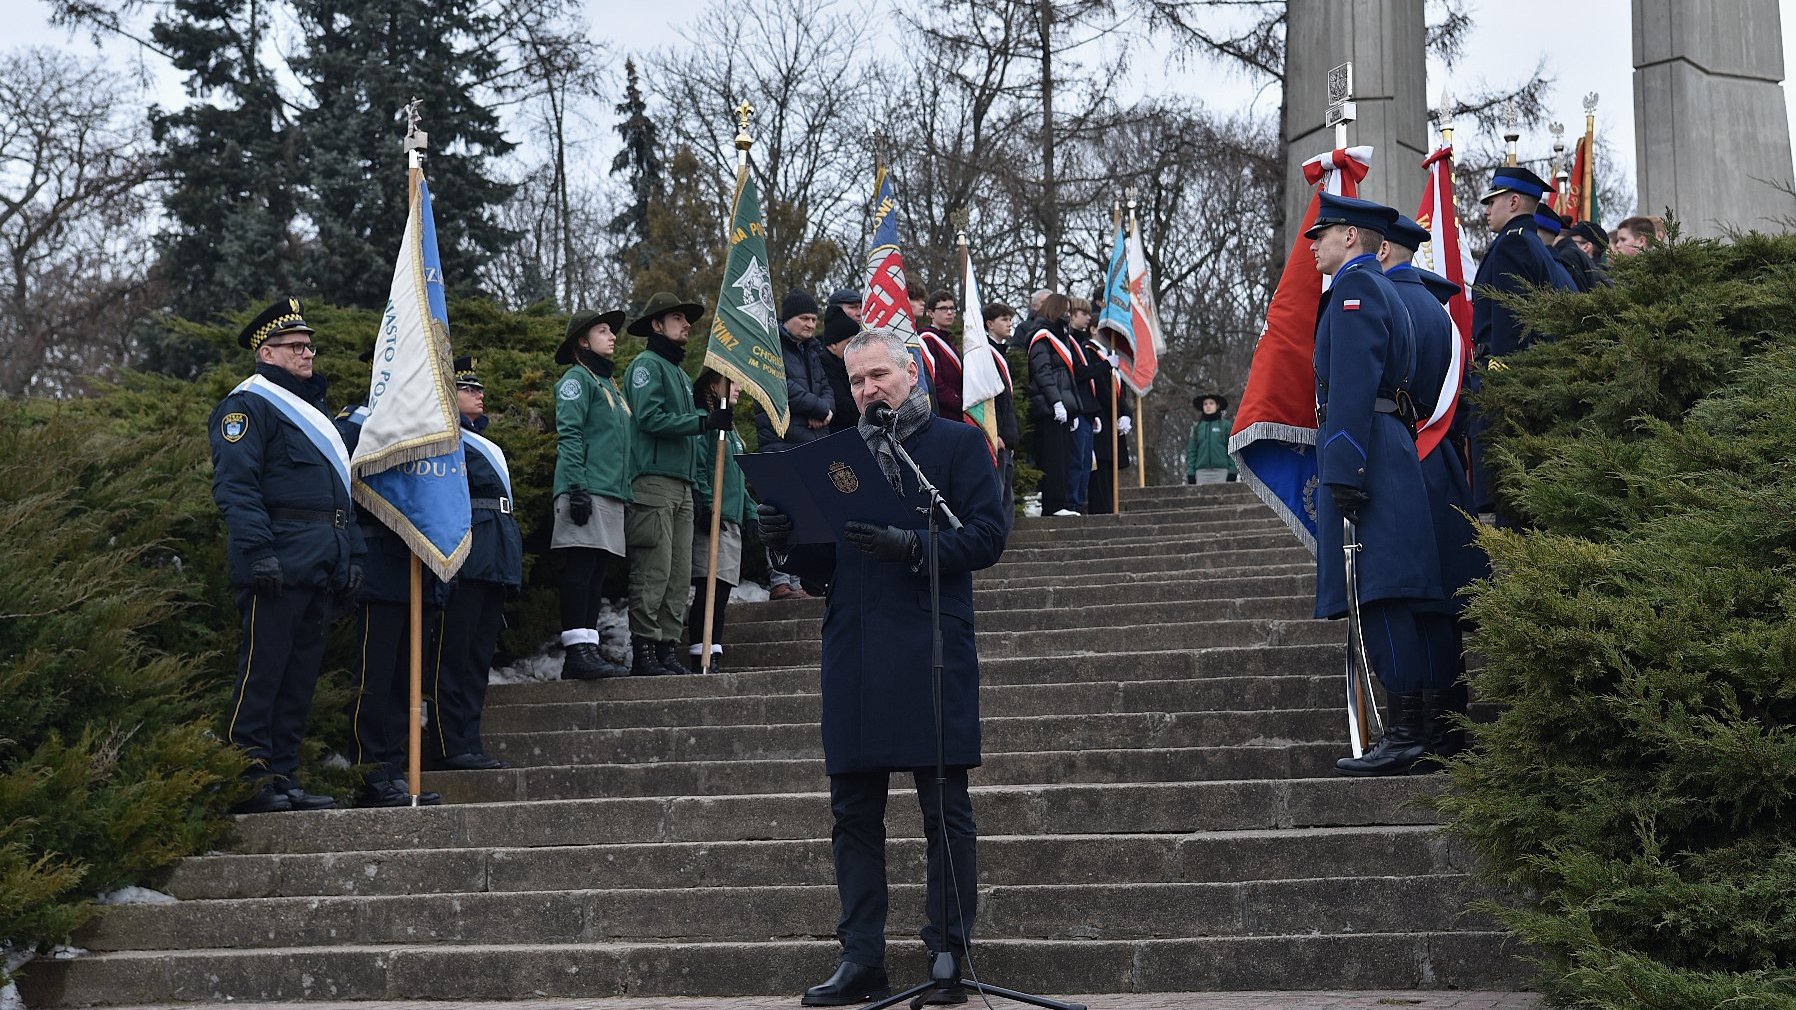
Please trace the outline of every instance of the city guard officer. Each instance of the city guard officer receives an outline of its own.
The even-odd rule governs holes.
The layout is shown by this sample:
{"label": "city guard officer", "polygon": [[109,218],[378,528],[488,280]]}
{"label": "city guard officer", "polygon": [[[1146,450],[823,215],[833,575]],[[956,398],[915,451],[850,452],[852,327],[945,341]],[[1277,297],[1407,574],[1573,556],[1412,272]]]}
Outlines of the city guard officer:
{"label": "city guard officer", "polygon": [[245,775],[258,788],[232,809],[245,813],[334,807],[331,797],[305,793],[296,782],[300,745],[322,659],[336,595],[355,593],[362,579],[363,545],[350,495],[348,452],[325,410],[326,381],[312,371],[316,349],[298,299],[287,298],[265,309],[240,332],[238,342],[256,355],[256,371],[218,404],[207,423],[214,469],[213,494],[227,529],[227,567],[241,615],[242,633],[238,671],[226,715],[226,736],[250,759]]}
{"label": "city guard officer", "polygon": [[1338,761],[1336,770],[1349,775],[1402,774],[1424,753],[1425,731],[1421,692],[1428,686],[1429,667],[1415,614],[1415,604],[1441,601],[1439,562],[1432,537],[1415,537],[1412,531],[1429,528],[1431,516],[1414,439],[1415,408],[1410,393],[1417,351],[1409,311],[1375,258],[1398,216],[1396,210],[1368,201],[1323,194],[1317,219],[1309,231],[1318,271],[1334,278],[1318,314],[1313,365],[1317,379],[1319,480],[1328,493],[1316,495],[1318,536],[1316,618],[1336,619],[1348,614],[1342,518],[1354,522],[1360,549],[1358,588],[1362,626],[1372,665],[1390,697],[1384,737],[1365,757]]}

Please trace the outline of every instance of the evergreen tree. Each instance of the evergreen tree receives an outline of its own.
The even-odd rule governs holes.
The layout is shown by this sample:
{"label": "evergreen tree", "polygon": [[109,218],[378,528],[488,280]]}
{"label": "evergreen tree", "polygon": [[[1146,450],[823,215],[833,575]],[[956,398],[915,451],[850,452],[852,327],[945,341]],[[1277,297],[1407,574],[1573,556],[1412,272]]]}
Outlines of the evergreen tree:
{"label": "evergreen tree", "polygon": [[162,171],[172,183],[164,205],[172,223],[158,239],[173,308],[182,315],[203,319],[292,285],[295,244],[291,228],[297,209],[296,135],[274,75],[257,54],[269,36],[270,0],[173,0],[166,14],[152,25],[151,35],[186,77],[185,88],[193,102],[177,112],[153,112],[152,129]]}
{"label": "evergreen tree", "polygon": [[622,141],[622,148],[612,160],[611,174],[625,174],[630,201],[608,224],[609,231],[624,238],[625,258],[633,271],[648,266],[648,250],[645,245],[650,207],[662,201],[665,190],[664,170],[655,123],[649,118],[634,60],[627,59],[625,64],[626,82],[624,99],[614,109],[622,118],[615,128]]}
{"label": "evergreen tree", "polygon": [[[631,309],[641,306],[654,292],[663,291],[702,301],[710,311],[720,289],[725,252],[723,226],[717,208],[729,204],[715,189],[715,176],[690,148],[682,145],[671,158],[668,176],[668,197],[649,205],[645,218],[641,265],[632,273],[633,291]],[[686,361],[695,372],[710,330],[708,321],[693,332]]]}
{"label": "evergreen tree", "polygon": [[496,114],[476,100],[475,89],[498,70],[498,58],[482,42],[496,35],[494,19],[471,0],[294,0],[308,46],[293,67],[316,104],[299,118],[306,137],[307,214],[318,233],[304,264],[306,284],[331,302],[377,309],[384,305],[407,210],[403,107],[414,98],[421,100],[422,128],[430,135],[426,170],[434,206],[437,237],[449,291],[470,292],[479,268],[512,238],[491,213],[514,188],[492,176],[490,162],[516,146],[502,136]]}

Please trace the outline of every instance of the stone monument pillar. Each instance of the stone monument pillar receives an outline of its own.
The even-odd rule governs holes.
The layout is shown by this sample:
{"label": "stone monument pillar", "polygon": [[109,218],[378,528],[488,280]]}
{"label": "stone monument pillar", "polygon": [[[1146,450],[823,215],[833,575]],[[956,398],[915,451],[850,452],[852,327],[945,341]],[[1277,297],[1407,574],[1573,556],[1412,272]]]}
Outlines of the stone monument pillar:
{"label": "stone monument pillar", "polygon": [[1779,216],[1796,215],[1796,200],[1772,183],[1790,184],[1793,177],[1791,140],[1781,81],[1784,75],[1778,0],[1632,0],[1635,119],[1640,213],[1661,214],[1670,206],[1686,236],[1717,237],[1726,227],[1784,231]]}
{"label": "stone monument pillar", "polygon": [[1424,176],[1420,166],[1428,151],[1424,0],[1294,0],[1288,6],[1285,91],[1287,148],[1285,217],[1287,223],[1279,249],[1288,251],[1306,205],[1307,189],[1300,169],[1304,160],[1334,148],[1334,131],[1325,126],[1328,71],[1342,63],[1352,62],[1357,119],[1349,129],[1349,144],[1375,146],[1371,171],[1359,190],[1360,196],[1396,207],[1401,213],[1413,215],[1420,199]]}

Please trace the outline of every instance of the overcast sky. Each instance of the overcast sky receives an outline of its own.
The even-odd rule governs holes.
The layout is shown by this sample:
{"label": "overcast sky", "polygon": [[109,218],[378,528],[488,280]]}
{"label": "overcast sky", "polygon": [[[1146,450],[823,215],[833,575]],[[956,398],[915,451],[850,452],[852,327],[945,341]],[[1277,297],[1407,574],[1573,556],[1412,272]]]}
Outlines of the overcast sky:
{"label": "overcast sky", "polygon": [[[1582,130],[1582,96],[1593,91],[1599,95],[1598,124],[1614,143],[1621,168],[1632,184],[1634,167],[1631,29],[1629,0],[1469,0],[1477,26],[1450,81],[1437,61],[1429,64],[1428,100],[1435,105],[1444,86],[1464,94],[1480,83],[1510,84],[1542,63],[1556,82],[1550,102],[1553,117],[1566,124],[1568,141]],[[615,55],[640,54],[677,41],[680,27],[700,14],[712,0],[586,0],[594,22],[593,37],[609,45]],[[1131,99],[1147,92],[1187,93],[1219,112],[1251,108],[1267,114],[1275,113],[1277,97],[1242,78],[1213,72],[1170,71],[1150,52],[1134,59]],[[46,44],[92,52],[85,37],[72,38],[45,25],[46,0],[0,0],[0,9],[13,29],[10,44]],[[1785,54],[1796,53],[1796,0],[1780,0]],[[164,70],[157,75],[157,99],[166,105],[182,101],[178,78]],[[1550,151],[1551,139],[1544,131],[1522,138],[1523,156],[1540,156]],[[826,58],[851,58],[847,40]],[[110,55],[117,60],[132,55],[113,45]],[[1785,102],[1796,125],[1796,103]],[[610,146],[608,130],[601,144]]]}

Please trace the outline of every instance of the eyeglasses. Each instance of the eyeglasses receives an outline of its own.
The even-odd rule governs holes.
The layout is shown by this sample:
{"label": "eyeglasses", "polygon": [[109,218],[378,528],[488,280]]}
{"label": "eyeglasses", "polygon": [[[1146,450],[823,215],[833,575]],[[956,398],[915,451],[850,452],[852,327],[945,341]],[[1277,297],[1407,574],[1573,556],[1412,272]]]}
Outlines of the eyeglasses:
{"label": "eyeglasses", "polygon": [[293,349],[295,353],[303,355],[316,355],[318,350],[316,345],[311,342],[285,342],[283,343],[265,345],[274,348],[288,348]]}
{"label": "eyeglasses", "polygon": [[947,311],[951,312],[956,310],[956,306],[952,304],[939,304],[927,310],[932,313],[936,312]]}

